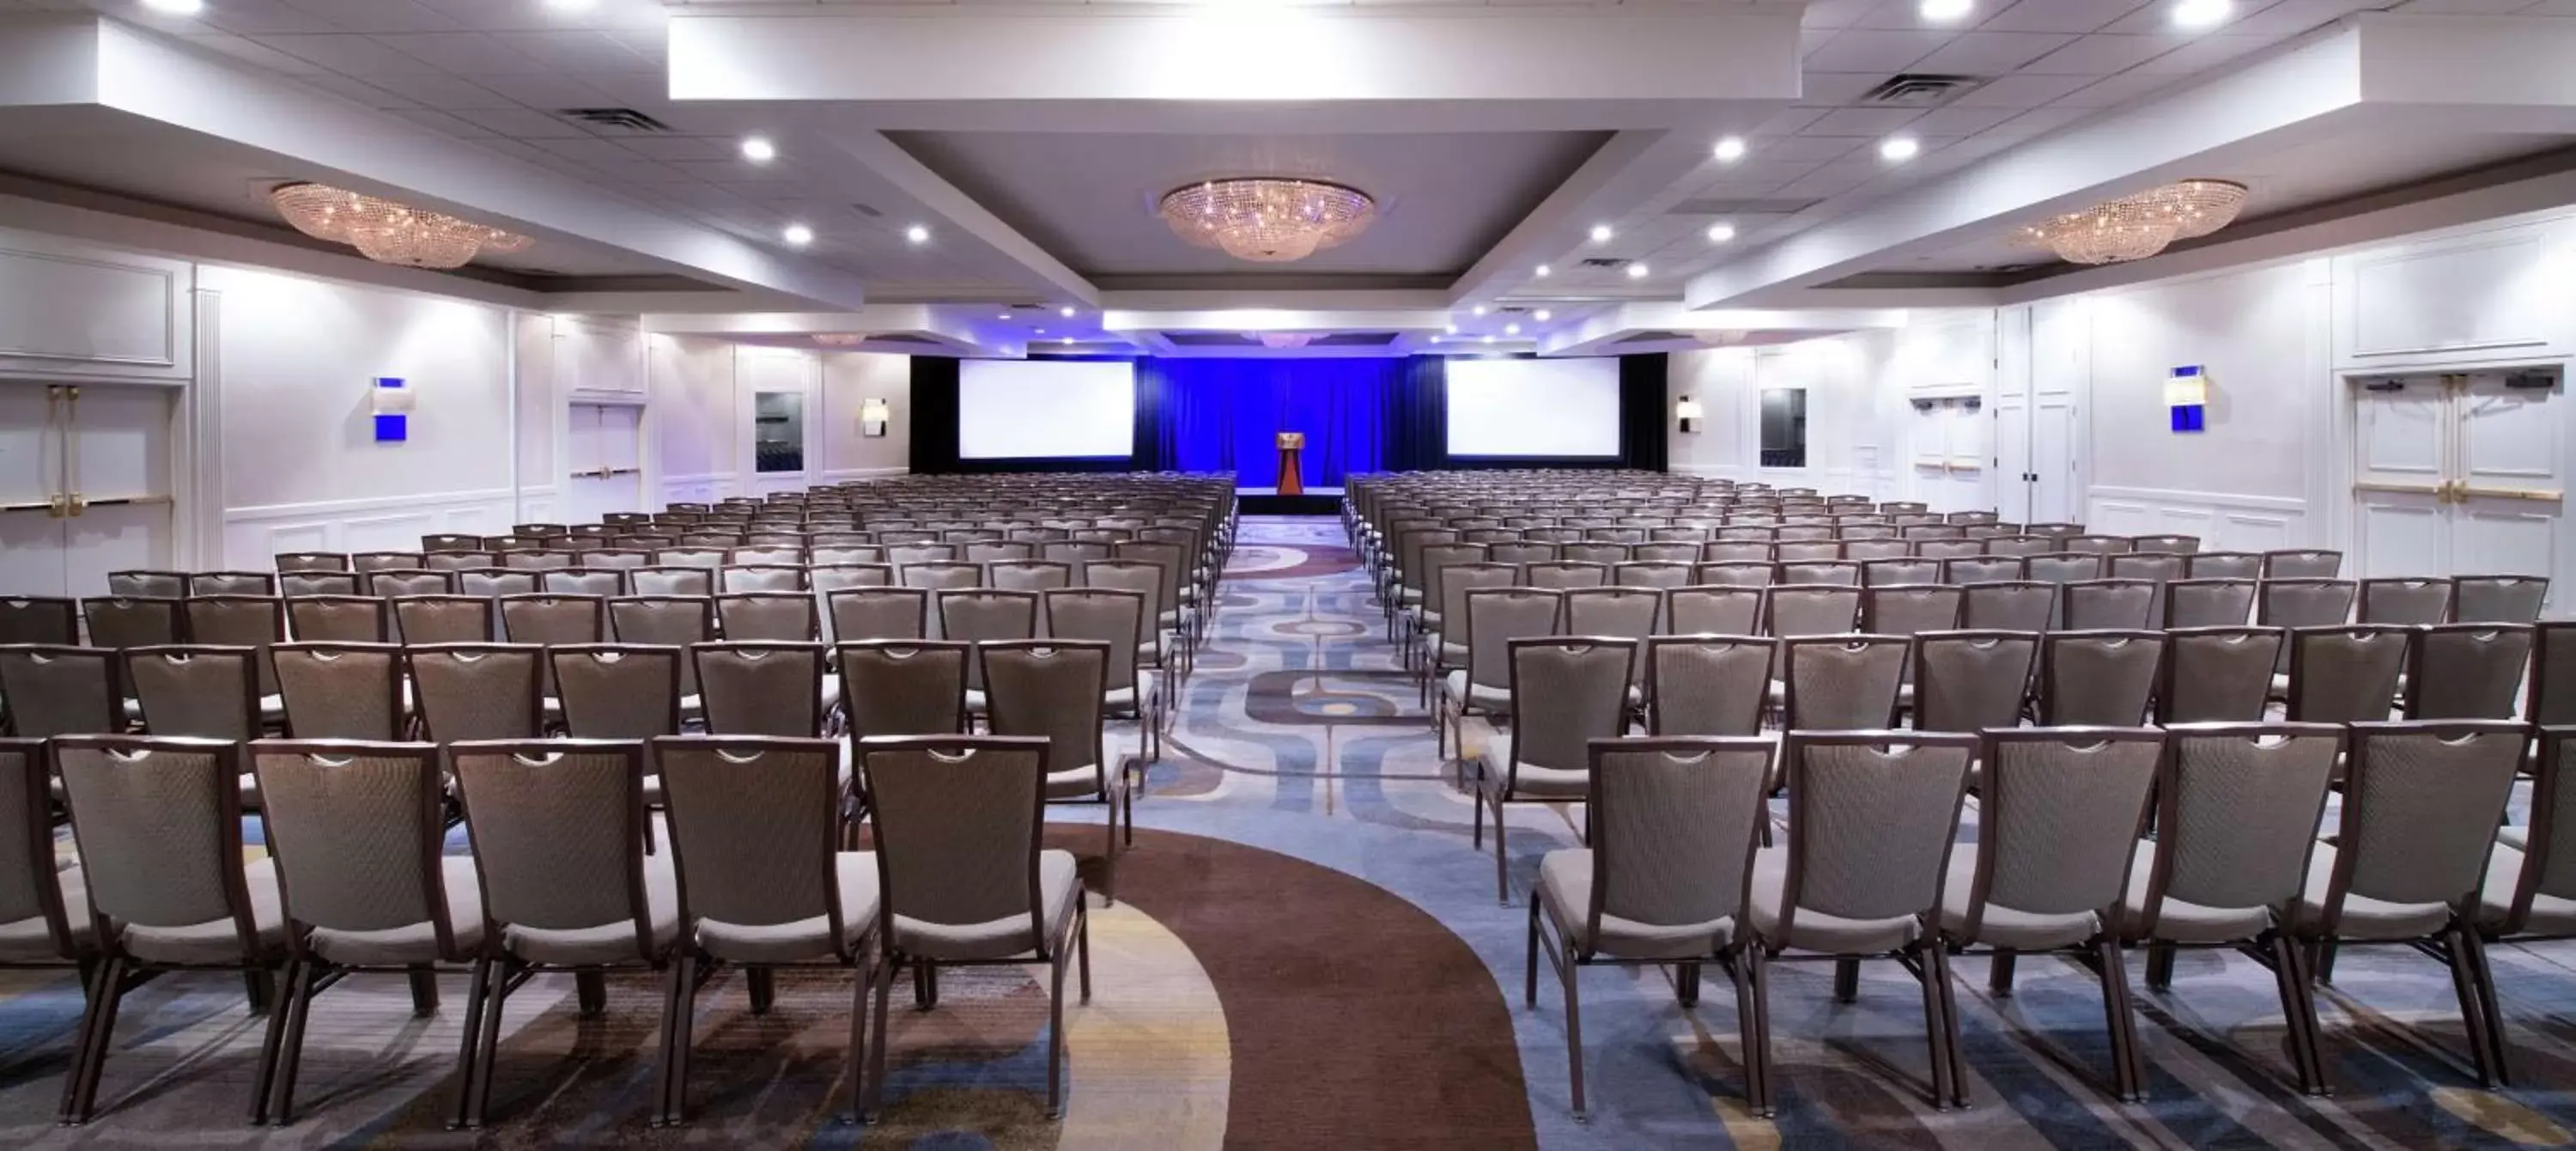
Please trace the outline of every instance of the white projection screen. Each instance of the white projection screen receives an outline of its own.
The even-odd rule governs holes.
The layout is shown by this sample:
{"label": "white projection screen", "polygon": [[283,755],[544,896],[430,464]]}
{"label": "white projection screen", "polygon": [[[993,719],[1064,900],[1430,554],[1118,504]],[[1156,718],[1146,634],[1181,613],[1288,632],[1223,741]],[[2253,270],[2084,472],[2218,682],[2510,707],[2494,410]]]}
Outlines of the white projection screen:
{"label": "white projection screen", "polygon": [[1569,459],[1617,457],[1620,452],[1619,370],[1617,358],[1521,359],[1452,359],[1446,363],[1447,449],[1451,456]]}
{"label": "white projection screen", "polygon": [[1122,458],[1132,456],[1136,397],[1133,363],[1126,361],[1042,361],[966,360],[961,364],[959,390],[959,454],[961,459]]}

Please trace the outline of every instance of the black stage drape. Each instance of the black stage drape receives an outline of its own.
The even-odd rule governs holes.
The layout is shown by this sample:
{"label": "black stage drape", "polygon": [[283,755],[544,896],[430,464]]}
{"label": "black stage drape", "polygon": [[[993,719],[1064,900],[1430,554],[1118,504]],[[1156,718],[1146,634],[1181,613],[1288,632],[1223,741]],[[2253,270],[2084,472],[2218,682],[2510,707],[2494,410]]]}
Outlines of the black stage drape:
{"label": "black stage drape", "polygon": [[1437,470],[1449,466],[1446,445],[1446,359],[1433,356],[1408,357],[1403,376],[1395,393],[1386,466],[1389,471]]}
{"label": "black stage drape", "polygon": [[937,474],[956,473],[959,469],[959,395],[960,361],[954,358],[913,356],[910,361],[910,403],[914,419],[910,441],[910,470],[916,473]]}
{"label": "black stage drape", "polygon": [[1664,421],[1669,356],[1665,353],[1626,355],[1619,360],[1621,465],[1631,470],[1668,471],[1668,445]]}

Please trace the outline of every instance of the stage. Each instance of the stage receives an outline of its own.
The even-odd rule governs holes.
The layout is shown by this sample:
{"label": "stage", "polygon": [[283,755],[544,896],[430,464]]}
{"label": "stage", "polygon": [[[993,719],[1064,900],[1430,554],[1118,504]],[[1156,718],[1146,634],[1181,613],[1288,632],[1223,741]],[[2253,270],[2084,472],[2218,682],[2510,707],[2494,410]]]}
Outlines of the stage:
{"label": "stage", "polygon": [[1338,515],[1344,492],[1340,487],[1310,487],[1301,495],[1280,495],[1275,488],[1237,487],[1238,511],[1245,515]]}

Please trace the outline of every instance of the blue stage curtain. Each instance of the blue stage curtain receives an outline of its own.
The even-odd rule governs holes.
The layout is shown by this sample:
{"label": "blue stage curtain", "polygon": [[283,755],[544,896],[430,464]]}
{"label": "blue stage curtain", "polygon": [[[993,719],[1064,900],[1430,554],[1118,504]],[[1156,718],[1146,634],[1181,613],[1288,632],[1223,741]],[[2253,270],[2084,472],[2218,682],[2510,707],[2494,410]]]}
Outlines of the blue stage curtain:
{"label": "blue stage curtain", "polygon": [[1303,481],[1310,487],[1341,487],[1347,474],[1386,468],[1390,420],[1407,367],[1405,359],[1264,359],[1162,358],[1140,365],[1140,380],[1149,372],[1160,380],[1173,467],[1187,471],[1235,471],[1244,486],[1267,487],[1275,480],[1277,432],[1304,432]]}

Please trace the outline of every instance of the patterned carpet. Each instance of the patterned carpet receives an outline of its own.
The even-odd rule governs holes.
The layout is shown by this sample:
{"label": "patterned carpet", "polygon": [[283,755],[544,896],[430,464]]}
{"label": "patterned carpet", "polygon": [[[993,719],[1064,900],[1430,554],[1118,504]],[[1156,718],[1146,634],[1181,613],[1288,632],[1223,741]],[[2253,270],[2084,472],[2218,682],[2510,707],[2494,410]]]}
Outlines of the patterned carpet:
{"label": "patterned carpet", "polygon": [[[1574,841],[1570,811],[1529,805],[1511,813],[1515,907],[1496,906],[1491,857],[1468,846],[1469,803],[1450,783],[1336,522],[1324,519],[1248,520],[1165,761],[1153,768],[1114,908],[1094,902],[1095,1001],[1069,1011],[1069,1112],[1045,1120],[1044,991],[1032,972],[989,968],[948,974],[937,1011],[896,1010],[887,1114],[867,1129],[839,1123],[849,983],[830,972],[781,976],[776,1011],[753,1017],[736,976],[721,977],[701,996],[688,1128],[647,1128],[659,986],[646,976],[615,979],[603,1018],[576,1017],[570,979],[538,978],[510,1001],[488,1131],[444,1132],[464,979],[444,979],[445,1010],[415,1019],[400,979],[355,977],[317,1000],[293,1129],[267,1133],[241,1126],[259,1031],[232,976],[165,976],[128,999],[93,1126],[74,1132],[51,1127],[79,995],[68,977],[0,975],[0,1146],[759,1146],[964,1148],[1423,1147],[2345,1147],[2564,1146],[2576,1122],[2576,945],[2498,948],[2493,955],[2522,1087],[2487,1093],[2471,1085],[2448,978],[2430,960],[2400,949],[2350,949],[2321,997],[2334,1099],[2296,1095],[2269,973],[2234,954],[2185,953],[2169,993],[2136,991],[2150,1102],[2116,1106],[2096,1087],[2108,1068],[2098,988],[2089,972],[2061,960],[2025,959],[2012,997],[1989,995],[1982,958],[1955,963],[1973,1108],[1937,1114],[1923,1097],[1927,1069],[1916,984],[1892,965],[1868,965],[1857,1004],[1835,1004],[1822,964],[1772,969],[1778,1120],[1746,1115],[1734,1010],[1722,976],[1686,1011],[1662,969],[1596,969],[1581,976],[1591,1123],[1570,1117],[1561,1003],[1545,985],[1536,1011],[1519,1006],[1527,897],[1541,854]],[[1055,838],[1097,868],[1097,810],[1073,807]]]}

